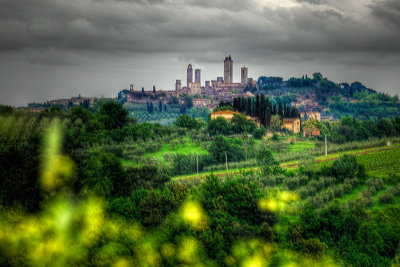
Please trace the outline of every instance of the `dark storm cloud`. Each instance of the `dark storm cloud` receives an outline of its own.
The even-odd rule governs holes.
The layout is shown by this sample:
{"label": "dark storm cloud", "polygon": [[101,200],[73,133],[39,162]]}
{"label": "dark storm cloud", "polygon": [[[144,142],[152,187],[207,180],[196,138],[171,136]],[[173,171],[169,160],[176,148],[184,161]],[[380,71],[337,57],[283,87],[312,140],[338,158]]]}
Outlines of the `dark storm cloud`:
{"label": "dark storm cloud", "polygon": [[382,20],[395,26],[400,27],[400,1],[396,0],[383,0],[385,1],[380,1],[370,6],[372,10],[373,15]]}
{"label": "dark storm cloud", "polygon": [[307,3],[311,4],[318,5],[326,3],[326,0],[296,0],[297,2],[302,3]]}
{"label": "dark storm cloud", "polygon": [[[267,5],[257,10],[257,1],[229,0],[214,1],[208,0],[169,1],[153,0],[127,0],[121,1],[101,0],[83,1],[39,0],[35,1],[5,0],[0,5],[0,34],[3,40],[0,44],[2,50],[32,48],[43,49],[50,48],[64,50],[90,50],[111,53],[122,51],[141,53],[164,52],[191,52],[193,48],[205,51],[212,47],[222,49],[225,44],[236,50],[252,47],[255,51],[272,50],[291,52],[301,51],[305,52],[324,51],[399,51],[400,47],[392,41],[399,41],[399,35],[387,30],[374,27],[373,23],[357,20],[353,16],[327,6],[323,8],[306,5],[272,8]],[[372,6],[374,15],[397,23],[399,19],[396,1],[386,1]]]}
{"label": "dark storm cloud", "polygon": [[[122,65],[141,75],[133,79],[142,79],[149,83],[156,82],[149,73],[159,65],[160,72],[174,71],[181,73],[180,68],[189,62],[196,62],[209,66],[219,64],[224,55],[231,53],[237,61],[261,66],[273,62],[274,66],[302,63],[320,66],[335,64],[342,67],[381,64],[389,64],[398,68],[400,53],[400,33],[394,29],[400,26],[400,9],[398,0],[387,0],[376,2],[372,0],[272,0],[64,0],[0,0],[0,80],[2,80],[1,71],[8,70],[11,65],[16,71],[20,66],[39,77],[34,66],[41,65],[47,70],[45,66],[73,67],[78,73],[81,67],[97,66],[93,73],[102,72],[108,74],[115,69],[96,69],[111,62],[113,67]],[[175,77],[164,77],[171,85]],[[38,83],[42,87],[54,88],[54,84],[49,85]],[[82,76],[76,84],[81,85],[86,77]],[[18,82],[9,81],[8,85],[18,86]],[[116,84],[122,77],[113,76]],[[168,67],[173,59],[176,64],[172,67]],[[131,57],[133,62],[127,62]]]}

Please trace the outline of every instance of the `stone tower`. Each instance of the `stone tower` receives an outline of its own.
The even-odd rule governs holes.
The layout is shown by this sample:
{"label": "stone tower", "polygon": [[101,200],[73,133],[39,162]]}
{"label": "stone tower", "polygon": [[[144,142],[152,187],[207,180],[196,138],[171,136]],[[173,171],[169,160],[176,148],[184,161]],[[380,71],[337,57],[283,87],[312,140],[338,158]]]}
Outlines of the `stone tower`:
{"label": "stone tower", "polygon": [[224,83],[233,83],[233,61],[231,57],[231,55],[228,56],[230,57],[226,57],[224,61]]}
{"label": "stone tower", "polygon": [[176,80],[175,90],[181,90],[182,88],[181,80]]}
{"label": "stone tower", "polygon": [[244,67],[241,68],[241,85],[243,86],[247,85],[248,79],[248,68],[244,66]]}
{"label": "stone tower", "polygon": [[196,69],[195,72],[195,83],[201,83],[201,71],[200,69]]}
{"label": "stone tower", "polygon": [[191,88],[190,87],[193,82],[193,69],[191,64],[189,64],[187,70],[187,87]]}

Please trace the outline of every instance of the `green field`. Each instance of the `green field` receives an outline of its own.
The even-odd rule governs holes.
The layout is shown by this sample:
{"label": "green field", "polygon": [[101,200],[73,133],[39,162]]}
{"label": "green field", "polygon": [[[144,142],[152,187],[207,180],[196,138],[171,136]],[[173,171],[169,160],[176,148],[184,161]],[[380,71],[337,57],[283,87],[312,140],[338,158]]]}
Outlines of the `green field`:
{"label": "green field", "polygon": [[297,142],[293,144],[290,144],[289,147],[291,152],[300,151],[304,151],[311,148],[315,148],[315,144],[311,142]]}
{"label": "green field", "polygon": [[[199,153],[197,154],[202,155],[208,154],[208,151],[202,147],[194,143],[190,138],[186,137],[184,139],[183,137],[184,143],[185,144],[179,143],[173,147],[170,143],[163,143],[159,151],[152,153],[146,153],[141,157],[144,159],[155,158],[157,161],[165,163],[164,154],[180,154],[187,155]],[[136,164],[132,161],[130,160],[122,159],[122,163],[126,166],[134,166],[139,165],[141,164]]]}

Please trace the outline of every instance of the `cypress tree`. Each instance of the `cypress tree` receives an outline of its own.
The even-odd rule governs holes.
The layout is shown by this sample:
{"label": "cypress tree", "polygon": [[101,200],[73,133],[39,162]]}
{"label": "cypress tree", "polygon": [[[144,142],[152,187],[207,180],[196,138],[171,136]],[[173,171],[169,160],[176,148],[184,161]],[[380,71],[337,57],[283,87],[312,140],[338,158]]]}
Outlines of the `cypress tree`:
{"label": "cypress tree", "polygon": [[260,99],[258,93],[256,96],[256,105],[255,110],[256,108],[255,112],[255,116],[259,118],[260,116],[260,112],[259,114],[260,108]]}
{"label": "cypress tree", "polygon": [[251,98],[247,98],[247,109],[246,114],[251,116],[252,112],[252,103]]}
{"label": "cypress tree", "polygon": [[264,94],[261,94],[260,100],[259,113],[259,119],[261,124],[265,126],[266,125],[265,122],[266,106],[265,98]]}
{"label": "cypress tree", "polygon": [[150,107],[149,105],[150,113],[153,113],[154,109],[153,103],[151,101],[150,103]]}
{"label": "cypress tree", "polygon": [[278,109],[278,114],[282,119],[284,115],[283,106],[282,108],[282,104],[283,103],[279,102]]}

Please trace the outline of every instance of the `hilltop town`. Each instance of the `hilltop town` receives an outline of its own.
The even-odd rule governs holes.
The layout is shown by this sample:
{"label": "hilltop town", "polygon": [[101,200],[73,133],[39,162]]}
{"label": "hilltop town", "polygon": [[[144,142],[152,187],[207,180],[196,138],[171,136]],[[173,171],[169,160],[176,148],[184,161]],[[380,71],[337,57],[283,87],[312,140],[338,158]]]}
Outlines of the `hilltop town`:
{"label": "hilltop town", "polygon": [[[314,73],[311,78],[306,75],[300,78],[291,78],[285,81],[280,77],[272,77],[262,76],[256,80],[248,76],[249,70],[246,66],[240,68],[240,83],[234,83],[234,62],[230,54],[223,60],[224,76],[217,76],[215,80],[202,81],[202,69],[194,68],[192,64],[188,64],[186,71],[186,83],[179,79],[175,80],[174,90],[158,90],[155,85],[151,90],[140,89],[131,84],[128,89],[120,90],[115,98],[101,99],[105,101],[115,100],[123,104],[138,121],[158,121],[169,124],[180,114],[189,112],[194,107],[204,114],[211,112],[217,108],[220,103],[232,103],[235,98],[253,98],[257,95],[263,95],[272,100],[272,104],[276,106],[280,103],[296,107],[305,121],[310,116],[319,121],[335,121],[344,116],[351,116],[365,120],[373,116],[378,119],[386,115],[385,111],[390,111],[394,117],[398,112],[399,100],[397,96],[393,97],[368,88],[357,81],[351,84],[343,83],[337,84],[325,78],[319,73]],[[29,110],[39,112],[51,106],[59,106],[63,108],[68,108],[75,105],[79,105],[89,108],[101,98],[79,96],[68,99],[51,100],[42,104],[32,103],[28,105]],[[197,111],[193,111],[193,117],[198,116]],[[157,117],[153,118],[154,111],[158,112]]]}

